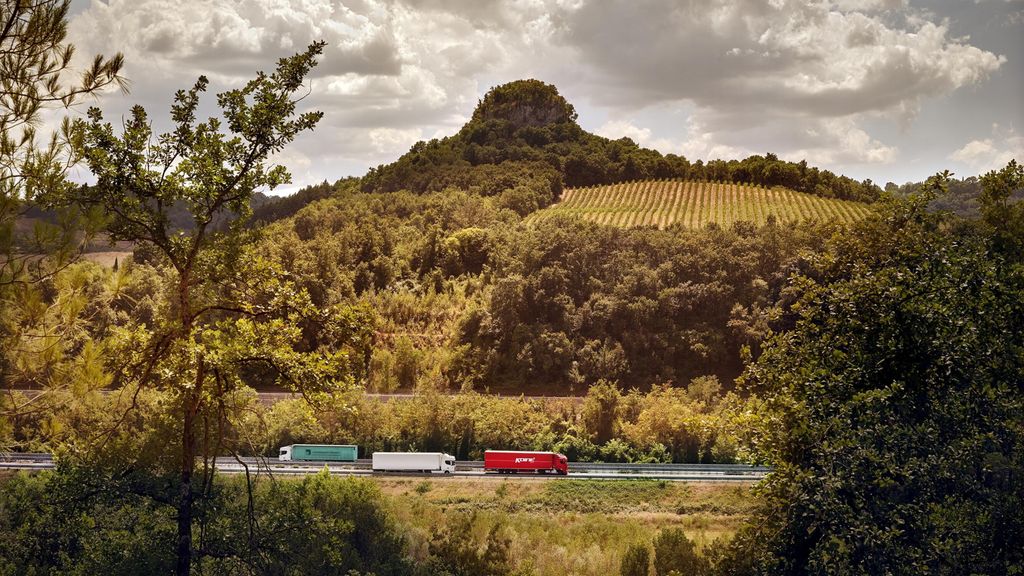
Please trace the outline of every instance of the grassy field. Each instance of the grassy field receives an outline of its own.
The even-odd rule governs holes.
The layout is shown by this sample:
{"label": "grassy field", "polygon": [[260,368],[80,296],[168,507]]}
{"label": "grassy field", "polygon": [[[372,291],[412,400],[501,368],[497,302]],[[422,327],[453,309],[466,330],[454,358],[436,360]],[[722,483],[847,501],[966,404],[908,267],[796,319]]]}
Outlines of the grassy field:
{"label": "grassy field", "polygon": [[724,227],[738,221],[749,221],[759,225],[765,223],[770,215],[783,222],[807,220],[850,222],[864,217],[870,209],[864,203],[824,198],[777,187],[770,189],[741,184],[668,180],[633,182],[565,190],[559,202],[532,215],[530,220],[541,220],[558,216],[577,216],[597,223],[622,227],[655,226],[663,228],[676,223],[688,228],[700,228],[712,222]]}
{"label": "grassy field", "polygon": [[122,264],[128,258],[132,256],[132,252],[128,251],[101,251],[99,252],[87,252],[82,255],[83,259],[92,261],[107,267],[112,267],[116,261]]}
{"label": "grassy field", "polygon": [[651,542],[658,530],[679,526],[701,548],[718,538],[732,536],[753,506],[752,485],[665,482],[661,481],[529,480],[489,478],[467,480],[378,479],[378,483],[391,502],[396,516],[409,539],[413,556],[426,558],[431,534],[460,514],[475,514],[474,532],[483,535],[496,523],[511,541],[510,554],[524,566],[529,566],[539,575],[605,575],[618,573],[622,555],[632,542]]}

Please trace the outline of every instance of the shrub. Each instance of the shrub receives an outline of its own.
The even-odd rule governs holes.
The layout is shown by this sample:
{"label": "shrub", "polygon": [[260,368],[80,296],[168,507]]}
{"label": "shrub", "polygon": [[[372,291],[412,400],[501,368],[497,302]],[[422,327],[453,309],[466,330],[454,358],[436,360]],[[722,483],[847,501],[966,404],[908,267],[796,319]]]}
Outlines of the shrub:
{"label": "shrub", "polygon": [[650,568],[650,554],[649,547],[644,544],[637,543],[630,545],[622,559],[620,571],[621,576],[648,576]]}
{"label": "shrub", "polygon": [[691,576],[700,576],[706,574],[709,568],[705,559],[697,553],[693,542],[688,539],[682,529],[672,528],[661,531],[654,541],[654,566],[656,576],[666,576],[674,572]]}
{"label": "shrub", "polygon": [[431,556],[429,562],[430,573],[458,576],[505,576],[514,573],[510,555],[510,540],[501,534],[502,528],[500,524],[492,525],[482,543],[474,535],[474,528],[477,522],[477,517],[475,513],[463,514],[449,522],[447,528],[434,536],[429,547]]}

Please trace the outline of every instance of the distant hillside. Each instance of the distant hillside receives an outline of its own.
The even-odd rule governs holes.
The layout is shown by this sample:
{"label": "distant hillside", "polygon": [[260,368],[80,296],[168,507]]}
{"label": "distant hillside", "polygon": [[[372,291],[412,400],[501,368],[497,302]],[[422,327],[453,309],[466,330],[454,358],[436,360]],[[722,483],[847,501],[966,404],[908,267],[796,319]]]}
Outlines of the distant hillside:
{"label": "distant hillside", "polygon": [[788,222],[813,220],[850,222],[864,217],[870,211],[865,203],[823,198],[779,187],[769,188],[740,184],[671,180],[663,181],[641,181],[603,186],[567,189],[559,202],[532,215],[530,221],[539,221],[558,216],[576,216],[588,221],[621,227],[654,226],[661,228],[677,223],[686,228],[702,228],[712,221],[724,227],[738,221],[746,221],[761,225],[767,222],[770,216],[779,221]]}
{"label": "distant hillside", "polygon": [[272,200],[254,212],[254,221],[268,223],[289,216],[310,203],[348,191],[357,181],[360,191],[372,193],[406,191],[421,194],[453,189],[495,198],[495,207],[513,210],[522,217],[550,205],[560,197],[563,189],[657,179],[734,182],[769,187],[779,186],[820,197],[870,202],[877,200],[882,190],[869,180],[862,182],[802,163],[787,162],[770,153],[739,160],[695,160],[640,147],[629,138],[609,139],[586,132],[578,125],[576,109],[560,95],[556,87],[533,79],[515,81],[492,88],[480,101],[471,118],[454,136],[417,142],[395,162],[370,169],[361,179],[346,178],[333,184],[323,183],[309,186],[288,197]]}
{"label": "distant hillside", "polygon": [[305,187],[291,195],[278,197],[268,197],[264,202],[257,206],[253,205],[252,223],[268,223],[292,216],[305,206],[313,202],[341,194],[345,191],[353,191],[358,189],[359,178],[350,178],[340,179],[332,185],[325,181],[319,184]]}
{"label": "distant hillside", "polygon": [[[968,219],[975,219],[980,217],[980,196],[982,192],[981,179],[975,175],[960,179],[953,178],[949,180],[947,192],[934,199],[929,207],[934,210],[948,211]],[[924,182],[909,182],[900,186],[890,183],[886,186],[886,192],[901,197],[905,197],[917,192],[924,186]],[[1009,198],[1010,203],[1024,201],[1024,188],[1011,194]]]}
{"label": "distant hillside", "polygon": [[563,98],[555,87],[536,80],[522,80],[495,87],[483,97],[469,122],[454,136],[417,143],[394,163],[371,169],[360,183],[364,192],[389,192],[403,190],[420,193],[456,188],[499,197],[499,203],[524,214],[554,202],[563,188],[612,184],[628,181],[675,178],[700,181],[726,181],[771,187],[780,186],[818,196],[870,202],[878,198],[882,190],[869,180],[861,182],[810,166],[805,162],[786,162],[771,154],[752,156],[743,160],[690,161],[683,157],[640,147],[628,138],[613,140],[588,133],[577,124],[575,108]]}

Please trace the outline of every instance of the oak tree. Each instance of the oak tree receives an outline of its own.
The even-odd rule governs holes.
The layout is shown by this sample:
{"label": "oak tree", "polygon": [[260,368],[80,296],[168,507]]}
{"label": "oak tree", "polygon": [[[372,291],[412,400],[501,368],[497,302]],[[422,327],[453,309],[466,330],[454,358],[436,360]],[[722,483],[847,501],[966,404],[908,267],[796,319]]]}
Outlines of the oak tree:
{"label": "oak tree", "polygon": [[[190,90],[178,91],[171,109],[173,131],[155,136],[144,108],[136,106],[118,134],[98,109],[91,108],[80,149],[97,182],[66,194],[66,200],[83,207],[103,210],[110,238],[148,246],[168,272],[167,305],[152,330],[141,328],[121,338],[114,365],[115,385],[128,389],[160,388],[170,394],[177,412],[177,465],[177,574],[188,574],[194,561],[193,517],[197,496],[201,501],[210,485],[213,458],[232,449],[228,440],[225,401],[255,376],[307,394],[330,391],[351,384],[368,339],[366,314],[353,308],[320,309],[277,268],[253,248],[257,233],[245,226],[255,191],[274,188],[290,180],[285,167],[271,164],[270,157],[321,119],[323,113],[295,111],[306,89],[305,80],[325,44],[317,42],[293,57],[281,59],[273,73],[260,73],[243,87],[217,95],[222,117],[197,122],[197,106],[209,82],[202,76]],[[184,207],[194,223],[185,229],[171,225],[170,212]]]}

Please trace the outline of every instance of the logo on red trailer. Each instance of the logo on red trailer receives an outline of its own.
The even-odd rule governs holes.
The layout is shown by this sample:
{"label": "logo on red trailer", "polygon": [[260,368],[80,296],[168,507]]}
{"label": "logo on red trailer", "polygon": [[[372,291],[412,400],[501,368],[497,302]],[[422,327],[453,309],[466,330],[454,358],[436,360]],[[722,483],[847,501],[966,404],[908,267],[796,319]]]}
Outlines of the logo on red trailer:
{"label": "logo on red trailer", "polygon": [[515,464],[526,463],[531,463],[535,462],[535,458],[531,457],[527,458],[528,457],[516,457],[514,462]]}

